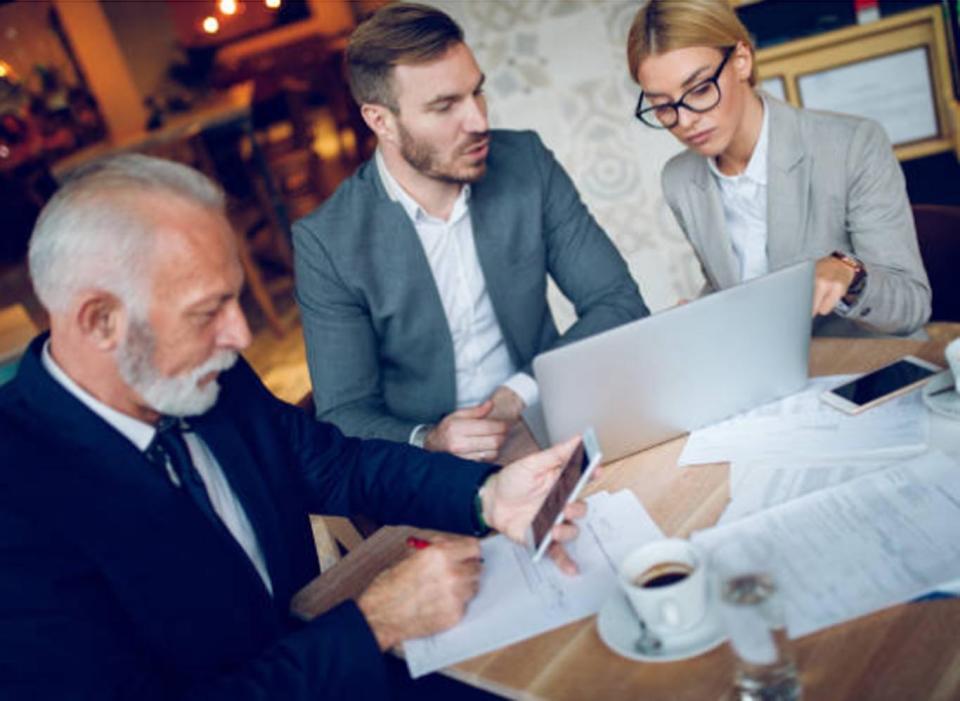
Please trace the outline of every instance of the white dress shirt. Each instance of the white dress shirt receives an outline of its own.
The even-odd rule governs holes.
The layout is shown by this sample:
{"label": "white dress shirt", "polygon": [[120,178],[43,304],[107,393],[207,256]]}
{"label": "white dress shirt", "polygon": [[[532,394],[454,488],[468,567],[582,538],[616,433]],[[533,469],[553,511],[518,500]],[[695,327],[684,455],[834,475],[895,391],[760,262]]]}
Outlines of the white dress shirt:
{"label": "white dress shirt", "polygon": [[[268,591],[272,595],[272,583],[255,533],[243,508],[230,486],[218,462],[204,441],[195,433],[187,431],[183,433],[193,463],[202,479],[214,510],[250,559]],[[93,412],[135,445],[143,453],[156,435],[156,429],[151,425],[117,411],[97,399],[77,384],[59,367],[49,351],[49,341],[43,345],[42,361],[45,368],[55,380]]]}
{"label": "white dress shirt", "polygon": [[708,167],[718,182],[724,213],[724,224],[740,266],[740,280],[745,281],[766,274],[769,270],[767,252],[767,152],[769,126],[768,109],[764,103],[761,131],[756,145],[746,168],[742,173],[732,176],[724,175],[716,165],[714,158],[707,158]]}
{"label": "white dress shirt", "polygon": [[[447,221],[431,216],[405,191],[388,170],[379,149],[375,157],[378,171],[388,196],[402,206],[413,224],[425,253],[439,293],[452,338],[455,364],[457,407],[461,408],[482,403],[500,384],[509,387],[529,406],[538,400],[538,389],[535,380],[525,373],[518,373],[510,356],[490,299],[476,249],[469,209],[470,186],[464,184]],[[411,434],[411,440],[420,427]]]}

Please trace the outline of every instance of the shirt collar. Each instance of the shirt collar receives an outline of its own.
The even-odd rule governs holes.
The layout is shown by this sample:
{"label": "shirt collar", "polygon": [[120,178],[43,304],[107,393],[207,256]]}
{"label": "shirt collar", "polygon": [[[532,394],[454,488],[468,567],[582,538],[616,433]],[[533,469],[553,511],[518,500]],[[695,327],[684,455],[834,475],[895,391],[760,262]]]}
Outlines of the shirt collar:
{"label": "shirt collar", "polygon": [[[403,188],[390,172],[379,148],[375,152],[375,162],[379,176],[389,199],[400,204],[410,219],[415,223],[430,220],[438,220],[426,212]],[[466,213],[471,191],[470,184],[463,184],[448,221],[455,222]]]}
{"label": "shirt collar", "polygon": [[722,173],[717,166],[715,157],[707,158],[708,167],[715,176],[722,180],[732,181],[743,178],[761,185],[767,185],[767,160],[769,125],[769,110],[765,99],[761,93],[760,97],[763,104],[763,114],[760,134],[750,159],[745,169],[742,173],[732,176]]}
{"label": "shirt collar", "polygon": [[50,351],[50,343],[49,338],[43,345],[41,361],[44,367],[51,376],[66,390],[135,445],[140,451],[144,451],[153,439],[156,429],[151,425],[117,411],[96,398],[73,381],[55,361]]}

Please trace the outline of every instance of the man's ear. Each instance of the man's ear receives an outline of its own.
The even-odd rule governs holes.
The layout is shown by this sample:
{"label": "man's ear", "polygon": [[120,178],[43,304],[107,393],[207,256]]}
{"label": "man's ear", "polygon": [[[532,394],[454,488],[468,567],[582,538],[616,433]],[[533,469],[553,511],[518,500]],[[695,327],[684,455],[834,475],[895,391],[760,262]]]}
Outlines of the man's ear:
{"label": "man's ear", "polygon": [[366,103],[361,106],[361,114],[364,120],[373,133],[377,136],[378,140],[393,143],[397,143],[397,122],[396,115],[388,107],[378,104]]}
{"label": "man's ear", "polygon": [[84,295],[76,308],[76,321],[79,332],[101,351],[113,351],[120,343],[126,332],[127,315],[125,307],[115,295],[102,290],[94,290]]}

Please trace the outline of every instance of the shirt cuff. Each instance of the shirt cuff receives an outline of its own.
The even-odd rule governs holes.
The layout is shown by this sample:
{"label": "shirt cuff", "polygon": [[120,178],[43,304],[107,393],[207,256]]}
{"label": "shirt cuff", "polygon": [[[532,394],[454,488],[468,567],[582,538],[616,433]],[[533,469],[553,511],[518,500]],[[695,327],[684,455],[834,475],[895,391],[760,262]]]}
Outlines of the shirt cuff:
{"label": "shirt cuff", "polygon": [[426,436],[429,430],[430,426],[429,424],[417,424],[412,430],[409,436],[408,441],[409,444],[419,448],[423,448]]}
{"label": "shirt cuff", "polygon": [[539,401],[539,390],[536,381],[529,375],[522,372],[518,372],[501,384],[510,389],[517,394],[527,407],[534,405]]}

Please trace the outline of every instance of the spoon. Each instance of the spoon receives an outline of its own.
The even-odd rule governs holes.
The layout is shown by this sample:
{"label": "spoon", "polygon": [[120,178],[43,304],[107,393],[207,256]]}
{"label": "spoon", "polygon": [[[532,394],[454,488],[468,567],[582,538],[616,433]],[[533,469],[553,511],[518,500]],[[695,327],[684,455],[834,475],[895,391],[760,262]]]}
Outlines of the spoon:
{"label": "spoon", "polygon": [[655,635],[649,629],[642,618],[638,618],[640,630],[640,636],[634,643],[635,650],[639,653],[644,654],[656,654],[662,649],[662,641]]}

